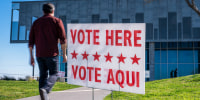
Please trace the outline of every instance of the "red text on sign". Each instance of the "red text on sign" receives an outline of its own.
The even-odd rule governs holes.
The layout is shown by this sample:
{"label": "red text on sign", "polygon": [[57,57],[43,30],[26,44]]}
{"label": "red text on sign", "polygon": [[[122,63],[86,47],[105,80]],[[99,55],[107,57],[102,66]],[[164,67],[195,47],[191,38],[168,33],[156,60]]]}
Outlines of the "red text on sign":
{"label": "red text on sign", "polygon": [[[133,32],[129,30],[106,30],[106,45],[119,46],[130,46],[130,48],[133,44],[134,47],[141,47],[141,44],[137,42],[142,39],[141,38],[141,37],[137,35],[140,34],[141,34],[141,30],[134,30]],[[133,36],[133,40],[131,39]]]}
{"label": "red text on sign", "polygon": [[99,45],[100,44],[99,39],[99,30],[93,30],[87,29],[89,30],[85,29],[87,30],[81,30],[83,29],[78,30],[74,29],[76,30],[71,29],[70,31],[71,35],[71,37],[73,44],[77,41],[79,44],[85,44],[83,43],[87,44],[91,44],[91,39],[89,38],[92,38],[93,42],[92,44],[95,45]]}
{"label": "red text on sign", "polygon": [[[121,70],[113,71],[113,69],[109,69],[106,79],[106,83],[108,84],[112,83],[113,84],[117,84],[122,88],[124,88],[124,84],[126,84],[130,87],[133,87],[134,86],[139,88],[140,87],[139,82],[140,74],[139,72],[131,71],[125,71]],[[79,78],[81,80],[85,80],[87,79],[86,76],[88,75],[88,80],[86,81],[92,81],[96,82],[101,83],[101,81],[100,77],[102,76],[100,72],[101,72],[101,68],[95,67],[89,67],[81,66],[75,65],[70,66],[72,67],[72,72],[74,80],[75,79]],[[94,79],[91,78],[95,77],[94,78]],[[92,74],[93,73],[95,74]],[[92,76],[93,75],[95,76]]]}
{"label": "red text on sign", "polygon": [[[112,69],[109,69],[107,81],[107,85],[108,84],[111,82],[113,84],[117,84],[122,88],[124,88],[125,80],[126,78],[126,84],[131,87],[133,86],[140,87],[139,82],[140,80],[139,79],[140,75],[139,77],[139,72],[131,71],[133,72],[127,71],[118,70],[115,72],[114,73]],[[131,78],[133,79],[130,79],[130,72],[132,76]],[[132,82],[129,81],[132,80]],[[119,77],[120,76],[122,77]]]}

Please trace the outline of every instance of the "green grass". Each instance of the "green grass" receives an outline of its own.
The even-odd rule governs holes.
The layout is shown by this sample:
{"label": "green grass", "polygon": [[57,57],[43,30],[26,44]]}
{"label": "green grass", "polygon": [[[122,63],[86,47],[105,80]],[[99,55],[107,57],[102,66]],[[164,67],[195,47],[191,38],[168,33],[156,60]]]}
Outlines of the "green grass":
{"label": "green grass", "polygon": [[[192,75],[183,77],[179,77],[171,79],[166,79],[154,81],[148,82],[145,83],[145,95],[130,93],[125,92],[121,92],[113,91],[113,96],[112,94],[113,100],[200,100],[200,74],[195,74],[197,75]],[[111,100],[111,94],[104,98],[104,100]]]}
{"label": "green grass", "polygon": [[[0,80],[0,100],[15,100],[21,98],[33,96],[39,95],[38,86],[38,82],[36,81],[8,81]],[[75,85],[70,85],[66,83],[56,82],[55,86],[54,86],[52,91],[58,91],[70,89],[80,87]]]}

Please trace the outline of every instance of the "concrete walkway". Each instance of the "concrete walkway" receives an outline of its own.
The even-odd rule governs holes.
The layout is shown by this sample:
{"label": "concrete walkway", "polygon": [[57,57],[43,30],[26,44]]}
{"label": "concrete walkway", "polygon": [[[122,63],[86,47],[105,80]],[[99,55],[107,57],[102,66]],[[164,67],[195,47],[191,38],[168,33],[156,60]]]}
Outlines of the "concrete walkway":
{"label": "concrete walkway", "polygon": [[[62,91],[54,92],[53,92],[49,94],[50,100],[92,100],[92,88],[82,87],[78,88]],[[94,89],[94,100],[103,100],[104,97],[111,93],[111,91],[106,90]],[[17,100],[40,100],[40,97],[38,96],[35,96],[26,98],[20,99]]]}

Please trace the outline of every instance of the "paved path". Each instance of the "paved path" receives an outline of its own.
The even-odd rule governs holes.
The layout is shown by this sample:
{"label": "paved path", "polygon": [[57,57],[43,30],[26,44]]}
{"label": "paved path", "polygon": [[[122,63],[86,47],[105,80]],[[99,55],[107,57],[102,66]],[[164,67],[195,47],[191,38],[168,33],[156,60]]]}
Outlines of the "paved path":
{"label": "paved path", "polygon": [[[63,91],[53,92],[49,94],[50,100],[92,100],[92,88],[80,87],[81,88],[77,88]],[[94,100],[103,100],[104,97],[111,93],[111,91],[106,90],[94,89]],[[17,100],[40,100],[40,97],[38,96],[35,96],[26,98],[20,99]]]}

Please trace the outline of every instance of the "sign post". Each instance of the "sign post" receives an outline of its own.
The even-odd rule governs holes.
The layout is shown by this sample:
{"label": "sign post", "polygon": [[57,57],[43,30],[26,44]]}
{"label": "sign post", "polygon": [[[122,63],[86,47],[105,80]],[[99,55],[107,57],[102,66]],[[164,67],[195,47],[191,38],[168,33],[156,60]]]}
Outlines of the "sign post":
{"label": "sign post", "polygon": [[145,23],[139,23],[135,24],[129,23],[131,24],[68,24],[67,28],[68,38],[68,83],[78,85],[95,88],[111,90],[129,92],[143,94],[145,94]]}

